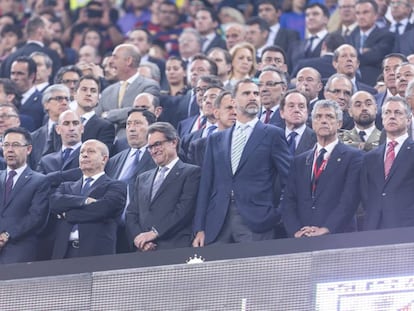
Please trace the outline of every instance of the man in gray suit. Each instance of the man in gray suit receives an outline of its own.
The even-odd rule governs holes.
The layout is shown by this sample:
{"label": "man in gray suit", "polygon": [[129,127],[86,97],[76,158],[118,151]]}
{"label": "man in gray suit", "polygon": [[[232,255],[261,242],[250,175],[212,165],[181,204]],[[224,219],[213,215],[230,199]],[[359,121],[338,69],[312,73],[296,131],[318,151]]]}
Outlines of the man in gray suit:
{"label": "man in gray suit", "polygon": [[141,57],[137,48],[131,44],[121,44],[116,47],[112,54],[112,63],[117,75],[119,82],[107,87],[102,93],[100,103],[96,109],[96,114],[110,121],[116,126],[118,138],[125,138],[125,127],[127,115],[133,104],[135,97],[142,92],[150,93],[159,97],[160,88],[155,81],[142,77],[138,72]]}

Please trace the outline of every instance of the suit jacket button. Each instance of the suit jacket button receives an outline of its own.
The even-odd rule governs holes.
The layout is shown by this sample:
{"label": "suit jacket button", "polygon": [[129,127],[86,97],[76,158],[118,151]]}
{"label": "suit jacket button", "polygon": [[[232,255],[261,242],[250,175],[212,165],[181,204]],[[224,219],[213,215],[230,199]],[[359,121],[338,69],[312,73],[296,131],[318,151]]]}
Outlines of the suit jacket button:
{"label": "suit jacket button", "polygon": [[312,210],[315,210],[317,208],[314,206],[312,206]]}
{"label": "suit jacket button", "polygon": [[386,194],[385,192],[381,194],[383,197],[387,195]]}

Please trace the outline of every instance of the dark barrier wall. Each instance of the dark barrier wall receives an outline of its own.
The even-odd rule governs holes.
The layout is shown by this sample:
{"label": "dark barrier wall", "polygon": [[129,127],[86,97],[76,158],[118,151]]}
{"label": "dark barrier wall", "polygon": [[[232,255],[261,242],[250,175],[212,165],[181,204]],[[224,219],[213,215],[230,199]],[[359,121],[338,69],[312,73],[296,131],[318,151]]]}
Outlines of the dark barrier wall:
{"label": "dark barrier wall", "polygon": [[201,255],[207,260],[200,264],[183,264],[189,257],[194,255],[194,248],[141,254],[133,254],[0,266],[0,310],[186,310],[190,311],[225,310],[279,310],[283,311],[294,310],[407,310],[414,302],[414,228],[348,234],[296,240],[291,239],[244,244],[209,247],[197,250],[197,254]]}

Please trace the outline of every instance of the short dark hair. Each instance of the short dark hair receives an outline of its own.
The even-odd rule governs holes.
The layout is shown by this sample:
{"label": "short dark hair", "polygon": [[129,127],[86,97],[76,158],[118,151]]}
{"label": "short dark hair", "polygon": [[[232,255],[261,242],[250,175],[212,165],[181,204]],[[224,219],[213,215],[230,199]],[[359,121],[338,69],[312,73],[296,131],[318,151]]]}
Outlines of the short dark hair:
{"label": "short dark hair", "polygon": [[98,78],[93,75],[89,74],[87,75],[81,76],[77,84],[76,85],[76,91],[79,87],[80,83],[84,80],[92,80],[97,84],[98,88],[98,92],[102,91],[101,90],[101,84],[99,78]]}
{"label": "short dark hair", "polygon": [[37,66],[33,59],[28,56],[18,56],[13,62],[13,63],[17,62],[22,63],[26,63],[28,67],[28,74],[29,76],[33,74],[36,75],[37,71]]}
{"label": "short dark hair", "polygon": [[197,82],[200,80],[208,84],[209,87],[213,87],[223,88],[223,83],[218,76],[214,75],[203,75],[198,78]]}
{"label": "short dark hair", "polygon": [[139,28],[132,29],[130,32],[131,33],[135,31],[142,31],[146,34],[147,38],[147,42],[150,44],[152,44],[153,40],[153,36],[152,35],[147,29],[139,27]]}
{"label": "short dark hair", "polygon": [[11,95],[9,94],[15,95],[14,101],[13,103],[19,110],[20,105],[21,105],[20,101],[22,97],[22,96],[15,83],[11,80],[7,78],[0,78],[0,85],[4,86],[3,87],[4,93],[7,95]]}
{"label": "short dark hair", "polygon": [[237,92],[239,88],[240,84],[249,83],[256,84],[252,79],[248,78],[243,78],[245,79],[242,79],[236,82],[236,83],[233,89],[232,94],[233,99],[237,93]]}
{"label": "short dark hair", "polygon": [[128,113],[128,117],[132,114],[136,112],[138,112],[142,114],[147,121],[149,125],[150,125],[156,122],[156,116],[151,112],[146,109],[138,108],[132,108]]}
{"label": "short dark hair", "polygon": [[202,7],[200,8],[199,8],[197,12],[204,11],[208,12],[210,14],[211,18],[214,21],[212,22],[217,22],[219,24],[220,22],[217,14],[213,9],[206,7]]}
{"label": "short dark hair", "polygon": [[228,95],[231,96],[232,96],[231,92],[226,90],[225,90],[221,92],[220,92],[215,100],[213,104],[214,108],[218,109],[219,108],[221,107],[222,101],[224,97]]}
{"label": "short dark hair", "polygon": [[257,6],[259,9],[260,5],[268,4],[273,6],[276,11],[282,10],[281,1],[267,0],[259,0]]}
{"label": "short dark hair", "polygon": [[42,17],[38,16],[33,16],[35,17],[30,18],[26,25],[26,33],[28,37],[30,37],[40,28],[45,28],[45,23]]}
{"label": "short dark hair", "polygon": [[15,24],[7,24],[3,26],[3,27],[0,34],[2,37],[6,35],[8,33],[13,33],[17,36],[18,40],[21,40],[23,37],[23,33],[21,27]]}
{"label": "short dark hair", "polygon": [[272,45],[270,46],[269,46],[264,49],[263,50],[261,56],[260,54],[261,59],[265,53],[268,52],[276,52],[281,53],[284,59],[284,63],[286,64],[287,56],[286,58],[286,53],[283,48],[277,45]]}
{"label": "short dark hair", "polygon": [[375,13],[377,14],[379,9],[378,6],[378,5],[375,0],[360,0],[358,1],[357,1],[355,5],[367,3],[371,4],[371,5],[373,8]]}
{"label": "short dark hair", "polygon": [[14,133],[23,135],[24,138],[27,145],[31,145],[32,143],[32,139],[30,134],[28,130],[22,127],[13,127],[8,129],[4,132],[3,137],[4,137],[10,133]]}
{"label": "short dark hair", "polygon": [[232,63],[232,59],[231,55],[228,50],[224,49],[220,47],[214,47],[210,49],[209,48],[207,55],[208,55],[213,52],[217,51],[221,53],[223,53],[226,64],[230,64]]}
{"label": "short dark hair", "polygon": [[259,17],[251,17],[246,21],[246,25],[251,25],[249,26],[256,25],[256,23],[259,27],[261,31],[270,31],[270,28],[267,22],[263,19]]}
{"label": "short dark hair", "polygon": [[177,141],[177,152],[179,148],[180,139],[178,135],[177,131],[170,123],[166,122],[155,122],[148,127],[147,136],[147,137],[151,134],[158,132],[162,133],[168,141]]}
{"label": "short dark hair", "polygon": [[312,8],[317,7],[321,9],[323,13],[323,15],[327,17],[328,18],[330,17],[330,13],[328,8],[324,5],[320,3],[314,3],[310,4],[306,6],[304,11],[306,12],[306,10]]}
{"label": "short dark hair", "polygon": [[407,58],[404,54],[398,53],[392,53],[388,54],[383,58],[381,66],[382,66],[382,70],[384,68],[384,64],[386,59],[393,57],[398,58],[403,62],[408,62]]}
{"label": "short dark hair", "polygon": [[337,33],[329,33],[325,38],[323,41],[325,44],[326,48],[328,52],[334,52],[337,48],[346,43],[346,41],[344,37],[341,34]]}
{"label": "short dark hair", "polygon": [[216,63],[206,56],[206,55],[199,53],[195,55],[191,61],[192,64],[195,60],[203,60],[207,61],[210,65],[210,74],[213,75],[217,75],[218,73],[218,69]]}
{"label": "short dark hair", "polygon": [[287,91],[282,98],[280,104],[279,103],[279,108],[280,110],[284,110],[286,103],[286,97],[291,94],[295,94],[296,93],[302,95],[305,99],[307,108],[309,111],[309,100],[307,96],[303,93],[300,91],[296,89],[291,89]]}

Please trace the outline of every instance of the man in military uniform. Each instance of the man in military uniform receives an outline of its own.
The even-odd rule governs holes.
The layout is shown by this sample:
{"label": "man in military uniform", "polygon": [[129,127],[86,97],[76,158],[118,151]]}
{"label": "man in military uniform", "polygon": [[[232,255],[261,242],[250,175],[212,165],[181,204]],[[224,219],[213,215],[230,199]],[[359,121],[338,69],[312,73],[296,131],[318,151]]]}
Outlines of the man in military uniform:
{"label": "man in military uniform", "polygon": [[365,91],[358,91],[352,96],[350,104],[349,113],[354,121],[354,127],[350,130],[344,130],[340,132],[339,137],[342,142],[346,144],[362,150],[366,152],[378,147],[381,133],[375,126],[375,120],[377,111],[377,107],[375,99],[371,94]]}

